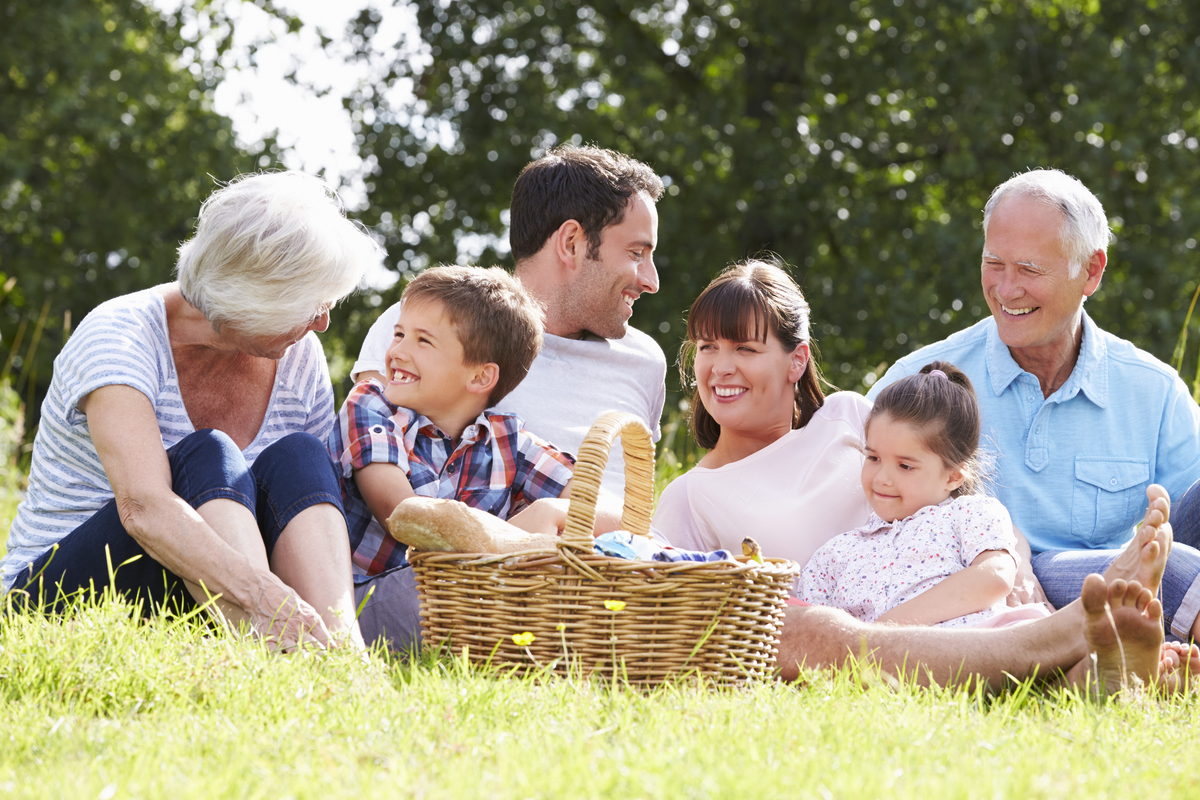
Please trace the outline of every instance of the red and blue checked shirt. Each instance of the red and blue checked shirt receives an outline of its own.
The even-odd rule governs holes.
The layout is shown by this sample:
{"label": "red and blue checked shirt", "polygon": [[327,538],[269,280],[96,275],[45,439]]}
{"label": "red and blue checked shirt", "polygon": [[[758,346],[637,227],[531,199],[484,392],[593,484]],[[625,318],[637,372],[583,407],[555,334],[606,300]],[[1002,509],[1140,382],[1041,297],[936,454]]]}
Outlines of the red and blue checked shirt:
{"label": "red and blue checked shirt", "polygon": [[392,539],[374,517],[353,480],[354,471],[373,463],[393,463],[403,468],[416,495],[458,500],[505,520],[538,498],[560,496],[572,476],[574,459],[523,428],[523,422],[516,414],[487,410],[465,429],[457,443],[424,416],[388,402],[379,383],[372,381],[356,385],[346,400],[330,433],[328,448],[343,473],[343,499],[356,575],[374,575],[406,563],[404,546]]}

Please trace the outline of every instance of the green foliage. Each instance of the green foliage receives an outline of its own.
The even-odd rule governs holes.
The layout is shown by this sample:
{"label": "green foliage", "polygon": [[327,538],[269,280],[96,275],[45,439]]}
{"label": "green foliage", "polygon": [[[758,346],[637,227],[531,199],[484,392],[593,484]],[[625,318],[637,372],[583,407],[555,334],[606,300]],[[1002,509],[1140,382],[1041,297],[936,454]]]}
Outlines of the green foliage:
{"label": "green foliage", "polygon": [[380,794],[429,797],[900,797],[1110,797],[1133,786],[1166,787],[1167,794],[1194,795],[1199,788],[1200,721],[1195,703],[1185,700],[1091,703],[1067,693],[1046,693],[1025,683],[991,698],[973,690],[923,690],[885,680],[865,666],[809,675],[797,686],[768,682],[739,690],[713,691],[682,684],[644,693],[581,680],[519,680],[486,675],[452,658],[404,663],[376,656],[366,665],[347,653],[273,657],[260,645],[181,620],[142,621],[117,602],[87,603],[63,620],[21,615],[0,617],[0,793],[14,797],[359,797]]}
{"label": "green foliage", "polygon": [[[483,263],[506,262],[505,213],[513,180],[525,163],[558,141],[586,141],[620,150],[651,163],[670,185],[659,210],[661,292],[639,301],[633,321],[675,352],[687,307],[707,281],[726,264],[767,249],[786,258],[809,296],[828,377],[845,388],[861,388],[882,365],[987,316],[978,279],[982,207],[991,189],[1015,172],[1034,166],[1058,166],[1079,177],[1103,200],[1117,233],[1105,282],[1088,307],[1100,324],[1167,359],[1196,281],[1192,254],[1200,234],[1199,145],[1200,14],[1184,0],[1087,2],[1056,0],[992,3],[973,0],[801,0],[789,3],[656,2],[539,0],[415,0],[422,41],[403,43],[399,58],[384,57],[391,42],[376,42],[379,13],[369,9],[356,21],[361,57],[375,60],[384,79],[346,101],[358,121],[362,155],[374,166],[366,220],[385,234],[396,270],[409,273],[431,263],[477,257]],[[374,310],[348,315],[347,338],[357,340]],[[395,103],[383,87],[412,84],[416,102]]]}
{"label": "green foliage", "polygon": [[[177,245],[191,234],[191,221],[215,182],[271,162],[238,149],[229,120],[211,111],[211,93],[221,75],[217,63],[198,54],[201,36],[219,55],[229,44],[230,27],[221,2],[199,2],[183,16],[163,16],[137,0],[64,0],[50,3],[0,3],[0,281],[17,277],[16,287],[0,302],[0,343],[7,352],[38,325],[45,339],[29,364],[28,353],[18,352],[10,365],[24,380],[17,384],[32,400],[48,385],[52,361],[75,322],[101,301],[171,279]],[[194,30],[185,34],[185,20]]]}

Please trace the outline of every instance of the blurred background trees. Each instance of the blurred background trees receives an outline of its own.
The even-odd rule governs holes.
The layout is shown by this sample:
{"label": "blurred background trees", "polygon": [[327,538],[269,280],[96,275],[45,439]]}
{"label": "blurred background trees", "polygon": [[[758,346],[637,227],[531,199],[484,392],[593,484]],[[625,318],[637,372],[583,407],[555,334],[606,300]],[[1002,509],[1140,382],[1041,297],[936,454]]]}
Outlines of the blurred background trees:
{"label": "blurred background trees", "polygon": [[[426,59],[396,59],[383,80],[349,99],[370,164],[368,221],[385,234],[395,269],[413,271],[431,262],[468,259],[505,263],[504,216],[512,181],[526,162],[557,142],[584,141],[618,149],[651,163],[670,184],[660,207],[660,293],[639,301],[633,322],[655,335],[669,353],[677,349],[687,306],[719,268],[755,253],[772,250],[791,263],[810,300],[828,377],[845,388],[861,388],[898,356],[977,321],[988,313],[978,287],[981,209],[992,187],[1028,166],[1060,166],[1095,190],[1112,217],[1117,236],[1104,286],[1088,307],[1103,325],[1168,359],[1196,278],[1192,257],[1200,222],[1196,193],[1200,12],[1182,2],[980,2],[916,0],[800,0],[796,2],[491,0],[415,0]],[[367,11],[356,21],[362,58],[372,58],[379,11]],[[410,79],[419,100],[396,107],[382,88]]]}
{"label": "blurred background trees", "polygon": [[134,0],[57,0],[49,4],[11,1],[0,3],[0,281],[6,290],[0,298],[0,355],[8,360],[0,374],[11,378],[28,402],[31,422],[50,377],[52,362],[72,324],[103,300],[171,279],[177,245],[190,235],[192,219],[215,182],[258,167],[259,155],[238,149],[229,120],[211,111],[211,92],[221,77],[214,58],[228,43],[229,28],[217,5],[202,4],[185,15],[163,15]]}
{"label": "blurred background trees", "polygon": [[[986,316],[978,279],[981,209],[991,188],[1016,172],[1034,166],[1060,166],[1093,188],[1109,212],[1117,235],[1104,285],[1087,307],[1100,324],[1168,360],[1198,280],[1193,255],[1200,232],[1200,124],[1200,10],[1182,0],[1028,0],[1000,3],[953,0],[794,0],[790,2],[502,0],[374,0],[341,37],[374,77],[345,98],[365,165],[361,218],[386,240],[389,266],[401,279],[430,264],[453,261],[511,266],[505,236],[510,186],[523,165],[558,142],[588,142],[620,150],[652,164],[669,184],[660,209],[659,294],[639,300],[633,322],[675,353],[689,302],[728,263],[768,250],[786,259],[809,296],[826,373],[840,387],[863,390],[890,361]],[[190,11],[191,27],[126,0],[23,4],[9,0],[0,18],[0,274],[19,279],[0,307],[0,335],[6,348],[48,308],[35,383],[48,380],[48,360],[61,344],[62,311],[78,317],[103,298],[169,278],[174,254],[212,180],[275,162],[270,143],[241,148],[207,102],[221,69],[200,55],[199,38],[225,42],[219,4],[202,3]],[[324,344],[338,366],[355,353],[372,318],[403,286],[367,291],[338,309]],[[386,18],[412,8],[419,24],[397,40]]]}

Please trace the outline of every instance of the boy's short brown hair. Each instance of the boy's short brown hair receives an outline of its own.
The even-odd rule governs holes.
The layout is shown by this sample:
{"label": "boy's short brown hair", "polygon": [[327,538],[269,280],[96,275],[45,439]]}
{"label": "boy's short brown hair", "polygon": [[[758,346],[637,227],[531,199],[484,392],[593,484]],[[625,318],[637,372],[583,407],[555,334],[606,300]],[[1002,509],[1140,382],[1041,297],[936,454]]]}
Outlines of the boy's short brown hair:
{"label": "boy's short brown hair", "polygon": [[543,343],[544,312],[532,295],[512,275],[498,267],[439,266],[424,270],[409,282],[401,296],[404,303],[421,303],[432,300],[439,302],[452,325],[463,349],[465,363],[471,365],[494,363],[499,367],[498,382],[488,397],[487,406],[492,408],[523,380]]}

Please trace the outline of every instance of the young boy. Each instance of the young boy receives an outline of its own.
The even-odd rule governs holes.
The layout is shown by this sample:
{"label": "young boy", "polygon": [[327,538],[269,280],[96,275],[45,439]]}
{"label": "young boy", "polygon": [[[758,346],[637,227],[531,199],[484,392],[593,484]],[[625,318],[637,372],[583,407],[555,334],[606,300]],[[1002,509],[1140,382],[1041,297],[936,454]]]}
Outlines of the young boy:
{"label": "young boy", "polygon": [[409,283],[402,296],[403,306],[387,356],[387,386],[374,379],[356,384],[340,411],[329,441],[329,451],[345,477],[343,497],[356,573],[370,576],[405,564],[405,547],[387,535],[384,522],[401,501],[415,495],[456,499],[530,530],[554,529],[565,519],[565,502],[549,502],[547,498],[568,498],[574,459],[527,431],[516,414],[487,411],[521,382],[542,345],[542,310],[518,281],[502,269],[449,266],[426,269]]}

